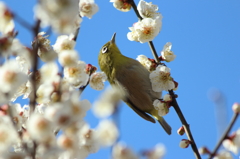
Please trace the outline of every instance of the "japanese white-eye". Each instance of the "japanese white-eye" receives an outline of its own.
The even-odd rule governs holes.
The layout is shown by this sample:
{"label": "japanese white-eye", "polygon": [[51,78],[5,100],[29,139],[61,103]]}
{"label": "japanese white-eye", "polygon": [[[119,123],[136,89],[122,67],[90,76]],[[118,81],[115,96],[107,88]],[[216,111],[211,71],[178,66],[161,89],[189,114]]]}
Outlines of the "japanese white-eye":
{"label": "japanese white-eye", "polygon": [[153,92],[151,84],[149,77],[150,72],[138,61],[128,57],[122,55],[115,42],[116,33],[114,33],[111,40],[104,45],[101,49],[99,55],[98,60],[100,68],[106,74],[111,85],[115,85],[121,88],[124,92],[124,96],[123,101],[131,108],[140,116],[146,120],[155,123],[154,117],[158,121],[166,132],[170,135],[171,133],[171,128],[168,124],[164,119],[164,118],[158,115],[158,110],[155,109],[153,105],[153,101],[160,98],[162,93],[160,92]]}

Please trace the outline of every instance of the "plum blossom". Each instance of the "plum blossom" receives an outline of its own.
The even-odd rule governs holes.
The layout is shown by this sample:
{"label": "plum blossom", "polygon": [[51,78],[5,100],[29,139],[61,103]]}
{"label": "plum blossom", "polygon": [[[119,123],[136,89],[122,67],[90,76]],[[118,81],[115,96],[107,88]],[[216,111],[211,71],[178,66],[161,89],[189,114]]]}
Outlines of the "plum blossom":
{"label": "plum blossom", "polygon": [[41,20],[41,23],[43,27],[50,26],[52,26],[53,30],[56,32],[63,34],[70,34],[75,28],[76,19],[78,21],[79,21],[78,10],[78,0],[67,0],[69,1],[63,0],[41,0],[41,3],[37,3],[37,4],[34,9],[35,17]]}
{"label": "plum blossom", "polygon": [[105,147],[106,146],[111,146],[116,142],[119,135],[118,129],[117,128],[114,122],[110,120],[104,119],[106,120],[101,120],[97,128],[96,129],[98,141],[99,141],[100,145]]}
{"label": "plum blossom", "polygon": [[58,53],[59,53],[64,50],[73,50],[75,46],[76,42],[72,39],[72,36],[63,35],[59,35],[61,36],[58,36],[55,44],[53,45],[53,49]]}
{"label": "plum blossom", "polygon": [[159,65],[156,69],[156,70],[150,73],[149,77],[151,81],[152,85],[152,87],[153,91],[158,92],[160,92],[164,90],[167,91],[175,88],[175,85],[171,76],[170,75],[170,69],[165,66]]}
{"label": "plum blossom", "polygon": [[74,66],[68,66],[64,67],[64,76],[66,79],[73,87],[78,88],[82,86],[86,85],[89,78],[89,75],[87,74],[85,68],[86,70],[86,63],[82,61],[78,61]]}
{"label": "plum blossom", "polygon": [[59,54],[58,58],[59,62],[63,67],[68,66],[72,66],[76,64],[79,59],[78,54],[75,50],[64,50]]}
{"label": "plum blossom", "polygon": [[217,155],[212,158],[214,159],[233,159],[233,158],[230,152],[226,151],[227,150],[224,150],[220,151]]}
{"label": "plum blossom", "polygon": [[140,15],[141,15],[142,18],[150,18],[154,19],[158,17],[159,15],[160,17],[160,13],[156,12],[158,11],[158,7],[157,5],[153,5],[152,2],[147,3],[146,1],[142,0],[140,0],[137,7],[138,10]]}
{"label": "plum blossom", "polygon": [[225,148],[226,149],[234,153],[234,154],[238,154],[240,147],[240,128],[228,139],[226,139],[223,141],[223,145]]}
{"label": "plum blossom", "polygon": [[51,143],[55,137],[54,138],[53,130],[53,126],[51,122],[43,116],[39,114],[35,113],[31,115],[29,120],[28,120],[26,125],[27,127],[28,132],[31,138],[35,140],[40,143]]}
{"label": "plum blossom", "polygon": [[176,57],[176,54],[175,56],[174,52],[171,51],[172,44],[169,42],[165,44],[163,50],[161,52],[162,59],[167,62],[169,62],[173,61]]}
{"label": "plum blossom", "polygon": [[18,136],[16,131],[12,123],[11,119],[7,116],[1,116],[0,121],[0,152],[2,152],[6,151],[9,147],[10,146],[18,140]]}
{"label": "plum blossom", "polygon": [[92,74],[90,78],[90,83],[89,83],[91,87],[92,88],[96,90],[102,90],[104,87],[104,83],[107,79],[107,77],[105,73],[103,72],[96,72]]}
{"label": "plum blossom", "polygon": [[111,87],[113,88],[109,88],[102,94],[101,94],[100,98],[96,101],[94,102],[93,107],[93,112],[97,117],[104,118],[109,116],[114,113],[115,110],[118,103],[123,97],[124,96],[123,92],[119,89],[115,87]]}
{"label": "plum blossom", "polygon": [[156,144],[154,148],[150,150],[144,151],[144,156],[148,157],[146,158],[149,159],[159,159],[163,158],[164,154],[165,156],[166,150],[166,149],[163,144]]}
{"label": "plum blossom", "polygon": [[122,143],[118,143],[114,145],[112,151],[112,158],[117,159],[139,159],[139,157],[129,148],[124,144]]}
{"label": "plum blossom", "polygon": [[14,27],[13,16],[12,12],[7,7],[1,0],[0,2],[0,32],[5,33],[3,34],[7,34],[9,32],[13,31]]}
{"label": "plum blossom", "polygon": [[123,12],[127,12],[130,11],[131,7],[130,1],[128,0],[110,0],[110,2],[113,2],[113,6],[117,9]]}
{"label": "plum blossom", "polygon": [[161,21],[163,17],[159,16],[155,19],[147,18],[142,19],[144,20],[139,21],[132,26],[134,27],[130,27],[131,32],[128,33],[127,36],[130,41],[136,41],[142,43],[148,42],[153,40],[159,33],[161,29],[162,23]]}
{"label": "plum blossom", "polygon": [[38,50],[38,54],[42,61],[46,62],[53,61],[57,56],[56,52],[55,52],[50,44],[50,40],[48,38],[47,40],[48,36],[49,35],[44,35],[47,33],[43,32],[39,32],[37,37],[38,39],[38,45],[39,49]]}
{"label": "plum blossom", "polygon": [[138,55],[138,57],[136,58],[146,69],[150,71],[152,64],[152,62],[144,55]]}
{"label": "plum blossom", "polygon": [[169,109],[166,103],[161,101],[157,99],[155,101],[154,99],[153,105],[156,110],[158,110],[158,115],[161,116],[165,116],[169,111]]}
{"label": "plum blossom", "polygon": [[12,59],[13,60],[6,61],[0,68],[0,81],[1,91],[7,93],[14,93],[20,86],[26,82],[27,82],[28,78],[28,77],[25,73],[21,72],[21,71],[16,61]]}
{"label": "plum blossom", "polygon": [[95,0],[81,0],[79,4],[80,11],[80,15],[83,17],[85,16],[89,18],[90,20],[95,13],[96,15],[96,11],[97,13],[99,9],[98,10],[98,5],[93,1]]}
{"label": "plum blossom", "polygon": [[79,145],[82,150],[84,150],[89,153],[96,153],[100,148],[99,141],[98,143],[97,136],[97,131],[93,129],[91,129],[89,125],[86,123],[85,123],[80,130],[78,134],[79,136]]}

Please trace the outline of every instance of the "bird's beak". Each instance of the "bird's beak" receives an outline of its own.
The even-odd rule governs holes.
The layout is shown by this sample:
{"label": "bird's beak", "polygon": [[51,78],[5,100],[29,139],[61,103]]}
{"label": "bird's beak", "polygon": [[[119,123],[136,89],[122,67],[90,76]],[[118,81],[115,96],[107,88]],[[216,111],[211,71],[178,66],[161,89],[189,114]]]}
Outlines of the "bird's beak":
{"label": "bird's beak", "polygon": [[114,42],[115,44],[115,41],[116,33],[114,33],[112,37],[110,42],[113,44]]}

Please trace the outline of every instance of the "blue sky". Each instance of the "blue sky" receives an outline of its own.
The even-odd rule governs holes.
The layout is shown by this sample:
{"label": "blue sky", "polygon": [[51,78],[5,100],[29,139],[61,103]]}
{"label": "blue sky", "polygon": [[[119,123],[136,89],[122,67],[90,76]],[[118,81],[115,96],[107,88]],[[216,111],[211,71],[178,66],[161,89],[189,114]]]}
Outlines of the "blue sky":
{"label": "blue sky", "polygon": [[[175,92],[179,96],[177,100],[189,124],[198,147],[207,146],[211,150],[213,149],[220,136],[219,128],[225,127],[230,120],[233,114],[231,109],[233,102],[240,102],[240,11],[240,0],[172,0],[164,1],[152,0],[153,4],[159,5],[159,10],[163,16],[161,32],[153,41],[157,51],[159,54],[166,42],[173,42],[172,50],[177,56],[176,60],[166,65],[171,68],[171,75],[179,84],[179,89]],[[103,44],[110,40],[113,33],[117,32],[116,42],[122,53],[125,55],[135,59],[138,55],[143,54],[153,59],[147,43],[142,44],[129,41],[126,36],[133,23],[137,22],[137,18],[133,10],[126,13],[116,10],[109,1],[95,0],[99,7],[99,12],[90,19],[84,18],[81,27],[77,42],[76,49],[80,54],[80,59],[98,67],[98,53]],[[172,135],[168,136],[158,124],[153,124],[144,120],[134,113],[132,110],[122,103],[120,109],[119,120],[121,137],[119,138],[137,152],[153,147],[156,143],[162,143],[166,146],[167,152],[165,159],[182,158],[189,159],[194,158],[191,148],[182,149],[178,146],[181,139],[186,138],[186,136],[179,136],[176,132],[181,124],[175,112],[172,108],[165,118],[172,127]],[[5,3],[17,14],[32,24],[34,23],[33,12],[33,7],[36,1],[17,0],[4,0]],[[29,47],[33,36],[24,28],[16,22],[16,28],[19,32],[18,38]],[[81,97],[84,99],[88,99],[92,102],[97,99],[99,95],[102,91],[95,91],[88,86]],[[223,106],[216,105],[213,101],[209,99],[210,90],[219,90],[222,94]],[[110,158],[110,149],[104,149],[95,154],[90,155],[88,159]],[[93,115],[90,109],[85,119],[93,128],[100,122]],[[236,131],[240,124],[240,118],[232,129]],[[57,36],[53,34],[50,38],[54,45]],[[218,115],[220,110],[225,113]],[[138,4],[138,0],[134,1]]]}

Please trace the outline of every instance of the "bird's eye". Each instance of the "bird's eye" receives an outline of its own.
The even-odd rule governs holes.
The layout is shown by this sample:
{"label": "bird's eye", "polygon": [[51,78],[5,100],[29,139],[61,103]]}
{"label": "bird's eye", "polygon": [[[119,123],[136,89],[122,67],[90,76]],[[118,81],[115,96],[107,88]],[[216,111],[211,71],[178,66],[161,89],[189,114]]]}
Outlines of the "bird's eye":
{"label": "bird's eye", "polygon": [[106,53],[108,49],[106,46],[102,48],[102,53]]}

